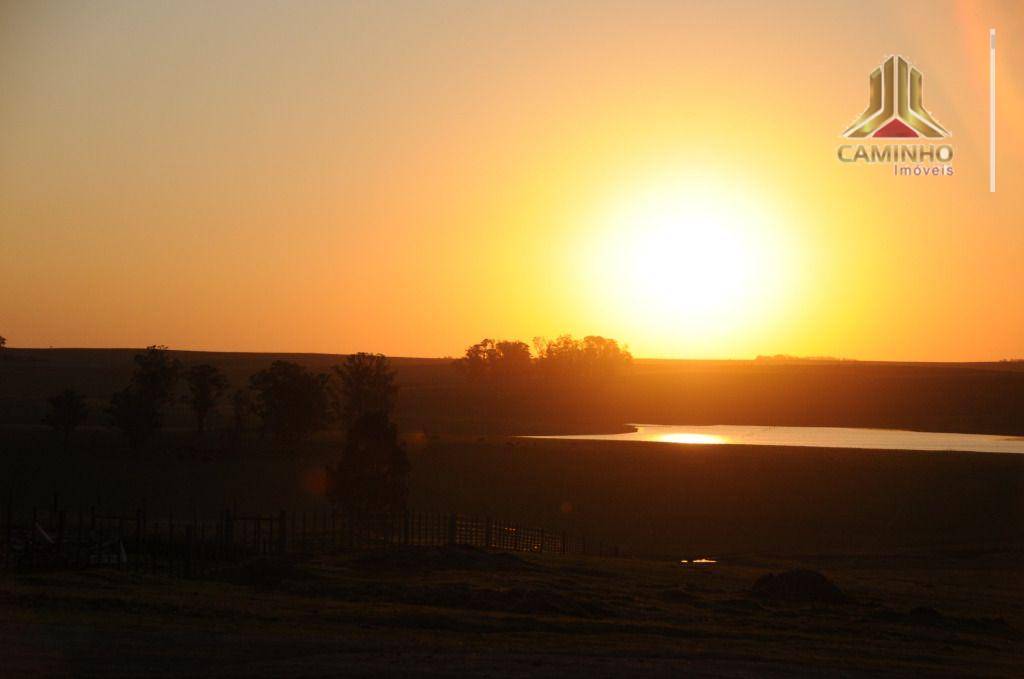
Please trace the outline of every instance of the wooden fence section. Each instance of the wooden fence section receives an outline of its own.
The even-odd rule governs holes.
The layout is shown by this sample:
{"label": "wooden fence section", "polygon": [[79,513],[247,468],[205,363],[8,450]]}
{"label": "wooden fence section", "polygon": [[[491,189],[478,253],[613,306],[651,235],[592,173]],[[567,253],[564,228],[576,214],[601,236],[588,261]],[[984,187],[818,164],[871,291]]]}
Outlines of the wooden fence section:
{"label": "wooden fence section", "polygon": [[187,577],[200,575],[219,564],[259,556],[332,554],[346,551],[405,545],[428,546],[461,545],[508,551],[566,554],[618,555],[618,548],[588,542],[584,537],[487,518],[478,518],[455,514],[434,514],[414,512],[357,519],[332,511],[259,515],[241,515],[225,509],[215,520],[170,515],[156,520],[141,508],[130,514],[114,514],[93,509],[68,511],[55,506],[17,516],[9,504],[4,514],[0,539],[0,569],[21,570],[107,566],[136,571],[160,572]]}

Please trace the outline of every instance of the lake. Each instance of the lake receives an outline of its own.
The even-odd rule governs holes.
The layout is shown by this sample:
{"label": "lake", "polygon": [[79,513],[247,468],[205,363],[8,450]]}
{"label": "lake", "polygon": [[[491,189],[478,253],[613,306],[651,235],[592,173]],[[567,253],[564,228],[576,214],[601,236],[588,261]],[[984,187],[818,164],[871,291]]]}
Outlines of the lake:
{"label": "lake", "polygon": [[717,444],[846,448],[882,450],[947,451],[1024,454],[1024,437],[859,428],[719,425],[707,426],[690,426],[639,424],[634,432],[615,434],[540,436],[534,438],[577,439],[619,441],[642,441],[672,443],[684,445]]}

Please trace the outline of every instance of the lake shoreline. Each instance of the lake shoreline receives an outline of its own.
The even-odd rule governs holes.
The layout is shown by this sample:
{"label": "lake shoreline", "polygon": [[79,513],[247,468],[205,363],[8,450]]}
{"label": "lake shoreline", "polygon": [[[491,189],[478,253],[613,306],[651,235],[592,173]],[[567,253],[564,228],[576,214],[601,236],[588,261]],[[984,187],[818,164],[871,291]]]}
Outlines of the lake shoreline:
{"label": "lake shoreline", "polygon": [[681,445],[731,445],[788,446],[814,448],[832,448],[853,450],[990,453],[999,454],[1024,454],[1024,437],[986,434],[973,434],[859,427],[802,427],[767,425],[690,425],[642,424],[625,424],[629,431],[609,433],[602,432],[581,434],[543,434],[526,436],[522,438],[538,438],[601,441],[640,441]]}

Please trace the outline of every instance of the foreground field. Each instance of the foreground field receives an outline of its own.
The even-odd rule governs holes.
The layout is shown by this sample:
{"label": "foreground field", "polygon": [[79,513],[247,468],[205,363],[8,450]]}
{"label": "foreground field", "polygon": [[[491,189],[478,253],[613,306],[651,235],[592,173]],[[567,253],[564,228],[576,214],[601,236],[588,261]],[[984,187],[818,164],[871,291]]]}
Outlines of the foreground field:
{"label": "foreground field", "polygon": [[[735,446],[687,446],[659,443],[525,439],[513,437],[410,436],[410,506],[419,511],[487,517],[588,537],[592,544],[620,545],[632,555],[681,558],[688,549],[712,553],[874,553],[948,546],[986,546],[1019,539],[1024,533],[1024,455]],[[157,448],[139,453],[118,446],[118,438],[110,432],[96,431],[70,453],[44,446],[48,431],[7,432],[8,455],[0,460],[0,490],[24,519],[34,506],[45,512],[56,494],[71,514],[93,506],[128,515],[144,506],[153,520],[194,515],[213,520],[229,507],[242,513],[321,512],[331,507],[323,495],[323,468],[337,459],[340,442],[327,436],[299,447],[277,448],[260,438],[229,442],[169,436]]]}
{"label": "foreground field", "polygon": [[[227,568],[205,581],[188,581],[108,571],[7,576],[0,580],[0,639],[7,676],[373,676],[383,674],[432,677],[451,676],[791,676],[822,672],[843,676],[911,675],[1016,676],[1024,656],[1024,582],[1019,547],[978,553],[796,559],[740,557],[708,566],[683,566],[671,561],[499,554],[451,546],[353,554],[302,562],[257,562]],[[845,593],[846,602],[774,600],[751,595],[752,585],[761,575],[793,568],[817,568]]]}

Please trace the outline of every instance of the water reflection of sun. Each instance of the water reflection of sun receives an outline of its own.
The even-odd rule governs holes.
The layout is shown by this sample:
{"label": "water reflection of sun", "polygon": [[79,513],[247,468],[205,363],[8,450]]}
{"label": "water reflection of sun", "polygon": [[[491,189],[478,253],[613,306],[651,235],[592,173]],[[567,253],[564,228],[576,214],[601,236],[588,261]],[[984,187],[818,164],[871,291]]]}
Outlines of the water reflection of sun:
{"label": "water reflection of sun", "polygon": [[723,444],[728,442],[725,437],[709,434],[689,433],[675,433],[671,434],[665,434],[656,440],[663,442],[682,444]]}

